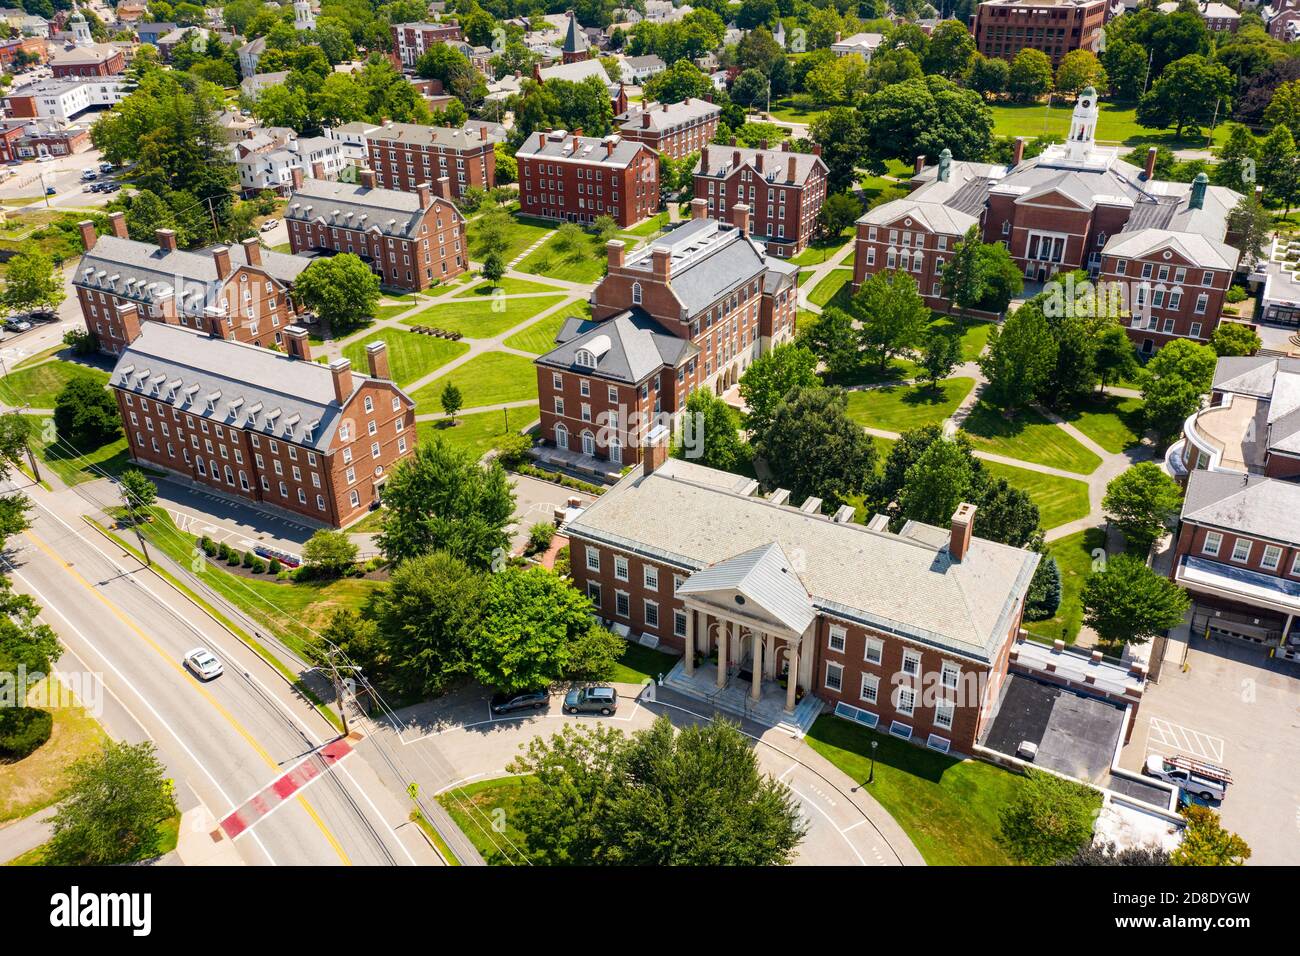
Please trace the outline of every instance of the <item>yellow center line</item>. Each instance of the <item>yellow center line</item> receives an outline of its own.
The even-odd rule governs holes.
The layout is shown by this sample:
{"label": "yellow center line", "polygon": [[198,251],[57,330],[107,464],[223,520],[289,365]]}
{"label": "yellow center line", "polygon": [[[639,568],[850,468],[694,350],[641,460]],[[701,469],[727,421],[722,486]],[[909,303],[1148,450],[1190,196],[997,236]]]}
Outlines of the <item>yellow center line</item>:
{"label": "yellow center line", "polygon": [[[92,585],[76,570],[29,529],[25,534],[39,549],[61,566],[66,573],[101,602],[124,624],[137,635],[175,671],[209,702],[234,730],[239,733],[263,760],[274,770],[280,770],[279,765],[259,743],[219,701],[182,666],[178,663],[138,626],[117,606]],[[351,865],[351,861],[342,847],[304,795],[298,795],[298,802],[321,831],[344,865]]]}

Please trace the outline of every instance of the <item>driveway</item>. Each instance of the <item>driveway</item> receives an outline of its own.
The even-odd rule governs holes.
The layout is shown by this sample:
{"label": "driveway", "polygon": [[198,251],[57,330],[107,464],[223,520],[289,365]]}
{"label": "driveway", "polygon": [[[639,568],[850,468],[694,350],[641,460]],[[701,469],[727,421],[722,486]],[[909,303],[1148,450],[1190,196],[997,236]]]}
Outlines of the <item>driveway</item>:
{"label": "driveway", "polygon": [[1235,780],[1219,810],[1225,826],[1239,833],[1252,848],[1251,864],[1300,865],[1300,735],[1300,666],[1270,659],[1253,645],[1194,637],[1189,650],[1185,626],[1172,633],[1158,684],[1151,685],[1144,697],[1131,740],[1121,753],[1121,766],[1139,771],[1147,752],[1184,754],[1229,768]]}
{"label": "driveway", "polygon": [[[614,717],[569,717],[561,714],[559,697],[554,696],[546,713],[493,718],[482,690],[460,691],[435,704],[418,704],[399,713],[406,726],[399,735],[390,723],[371,723],[366,733],[388,735],[399,751],[402,764],[427,794],[439,793],[468,782],[504,775],[506,766],[533,737],[554,735],[566,724],[605,723],[629,733],[649,727],[660,714],[667,714],[678,728],[707,720],[696,702],[659,687],[651,695],[635,685],[620,684],[620,709]],[[741,728],[754,740],[760,768],[792,788],[808,830],[796,854],[796,864],[827,866],[923,865],[919,854],[879,805],[800,741],[767,732],[768,728],[746,725]]]}

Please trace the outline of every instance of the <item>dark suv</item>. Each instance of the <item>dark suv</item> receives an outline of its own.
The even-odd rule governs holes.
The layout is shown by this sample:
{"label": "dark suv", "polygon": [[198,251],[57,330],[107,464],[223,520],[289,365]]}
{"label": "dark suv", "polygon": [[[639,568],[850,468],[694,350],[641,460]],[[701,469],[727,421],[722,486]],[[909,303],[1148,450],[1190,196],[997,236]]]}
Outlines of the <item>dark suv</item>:
{"label": "dark suv", "polygon": [[566,714],[597,713],[606,716],[612,715],[616,711],[618,695],[614,688],[602,685],[575,689],[569,691],[565,698],[563,709]]}
{"label": "dark suv", "polygon": [[538,710],[545,709],[549,703],[549,693],[546,688],[513,693],[498,693],[492,698],[490,706],[491,712],[495,715],[507,714],[524,710]]}

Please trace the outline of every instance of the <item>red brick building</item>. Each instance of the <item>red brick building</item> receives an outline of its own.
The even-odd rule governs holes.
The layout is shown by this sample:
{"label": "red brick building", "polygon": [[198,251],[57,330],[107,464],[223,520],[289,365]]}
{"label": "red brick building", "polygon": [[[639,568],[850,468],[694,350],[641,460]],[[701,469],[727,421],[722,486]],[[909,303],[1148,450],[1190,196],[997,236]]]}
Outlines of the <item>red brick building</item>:
{"label": "red brick building", "polygon": [[464,38],[460,26],[453,20],[445,23],[416,23],[394,24],[390,26],[393,53],[402,67],[413,67],[418,60],[426,51],[449,40],[460,40]]}
{"label": "red brick building", "polygon": [[681,159],[706,147],[716,135],[722,109],[708,100],[688,98],[683,102],[672,104],[645,103],[636,105],[616,118],[621,135],[624,139],[643,143],[662,155],[675,159]]}
{"label": "red brick building", "polygon": [[48,61],[53,78],[84,77],[100,77],[120,74],[125,72],[126,60],[122,51],[110,44],[72,45],[55,49],[50,53]]}
{"label": "red brick building", "polygon": [[622,632],[655,637],[659,648],[684,655],[664,683],[689,695],[733,693],[763,721],[765,712],[803,728],[824,702],[840,716],[941,751],[971,752],[994,716],[1038,555],[973,536],[980,523],[974,506],[962,504],[948,529],[910,522],[895,535],[878,523],[855,523],[851,506],[827,518],[816,498],[795,508],[784,488],[760,497],[755,482],[684,459],[668,459],[661,441],[652,446],[644,462],[565,524],[575,585],[586,592],[600,616]]}
{"label": "red brick building", "polygon": [[387,123],[368,132],[365,137],[370,166],[375,171],[378,187],[415,193],[419,185],[447,177],[453,198],[459,198],[470,186],[488,190],[495,186],[495,145],[504,139],[504,131],[499,125],[471,119],[463,128],[432,127],[410,124]]}
{"label": "red brick building", "polygon": [[437,179],[437,193],[431,181],[420,184],[414,192],[377,188],[374,170],[362,169],[360,185],[302,178],[300,169],[293,170],[294,186],[285,213],[292,253],[310,252],[355,253],[371,267],[385,287],[414,292],[457,276],[469,266],[464,217],[451,201],[449,180],[445,177]]}
{"label": "red brick building", "polygon": [[286,330],[287,354],[228,340],[218,322],[211,333],[150,322],[140,323],[129,305],[121,316],[132,337],[115,366],[109,383],[117,398],[133,461],[187,478],[203,490],[228,495],[251,505],[284,510],[296,517],[341,528],[364,516],[377,502],[393,466],[413,453],[416,439],[414,402],[389,379],[385,343],[375,343],[367,348],[369,375],[356,374],[342,357],[325,366],[310,360],[307,329],[295,326]]}
{"label": "red brick building", "polygon": [[589,44],[586,35],[573,12],[569,11],[565,38],[561,47],[561,53],[562,63],[566,64],[584,61],[589,58]]}
{"label": "red brick building", "polygon": [[589,224],[602,215],[612,216],[621,227],[629,227],[659,212],[661,205],[658,155],[647,146],[613,135],[602,138],[584,137],[579,129],[571,134],[564,131],[538,132],[528,137],[516,152],[522,214],[536,217]]}
{"label": "red brick building", "polygon": [[610,99],[613,115],[618,116],[628,111],[629,102],[623,81],[612,81],[600,61],[583,57],[543,68],[537,61],[533,66],[533,80],[541,85],[551,81],[578,83],[591,78],[597,79],[605,86]]}
{"label": "red brick building", "polygon": [[292,298],[293,282],[311,260],[262,249],[255,237],[235,246],[195,252],[180,250],[173,230],[158,229],[156,244],[129,240],[122,212],[110,214],[111,235],[99,237],[90,221],[80,223],[84,252],[72,281],[87,329],[95,337],[101,351],[119,355],[132,340],[139,324],[163,323],[208,332],[220,326],[224,338],[268,348],[284,348],[285,334],[301,311]]}
{"label": "red brick building", "polygon": [[20,158],[17,152],[17,143],[22,138],[29,123],[28,119],[9,119],[0,121],[0,162],[6,163]]}
{"label": "red brick building", "polygon": [[1267,24],[1269,35],[1275,39],[1285,42],[1294,42],[1300,38],[1300,0],[1275,0],[1274,4],[1259,11]]}
{"label": "red brick building", "polygon": [[736,146],[733,139],[731,146],[703,146],[694,178],[694,197],[707,201],[708,215],[728,222],[731,208],[743,202],[751,209],[753,234],[766,242],[769,254],[790,259],[804,250],[814,235],[818,215],[826,197],[827,167],[820,157],[821,146],[814,145],[812,154],[792,153],[785,142],[780,150],[754,149]]}
{"label": "red brick building", "polygon": [[1038,49],[1049,57],[1055,68],[1066,53],[1076,49],[1096,50],[1099,37],[1107,16],[1108,0],[984,0],[978,7],[975,15],[974,36],[979,52],[987,57],[999,57],[1011,61],[1022,48]]}
{"label": "red brick building", "polygon": [[536,360],[542,436],[561,459],[592,470],[612,470],[641,460],[648,435],[656,423],[676,421],[691,391],[704,387],[720,392],[734,385],[751,360],[794,335],[798,267],[770,258],[748,232],[747,207],[735,206],[735,225],[724,225],[706,217],[703,201],[693,201],[694,219],[629,257],[621,240],[608,243],[608,272],[591,294],[591,320],[569,319],[557,336],[557,347]]}
{"label": "red brick building", "polygon": [[42,37],[15,37],[0,41],[0,69],[7,71],[13,71],[20,50],[24,52],[29,56],[34,56],[38,62],[45,62],[48,57],[48,41]]}

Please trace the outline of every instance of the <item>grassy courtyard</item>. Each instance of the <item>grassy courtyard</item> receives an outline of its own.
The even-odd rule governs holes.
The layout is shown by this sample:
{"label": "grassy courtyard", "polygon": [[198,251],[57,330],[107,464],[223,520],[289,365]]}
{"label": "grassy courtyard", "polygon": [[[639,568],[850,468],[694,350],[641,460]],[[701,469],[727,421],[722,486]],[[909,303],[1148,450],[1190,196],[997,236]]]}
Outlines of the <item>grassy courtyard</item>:
{"label": "grassy courtyard", "polygon": [[[805,738],[808,745],[865,788],[903,828],[929,865],[1008,865],[1011,861],[996,841],[1000,810],[1012,801],[1025,779],[991,764],[970,760],[961,760],[882,734],[878,734],[826,713],[817,719]],[[878,742],[873,783],[865,784],[871,768],[871,742]]]}
{"label": "grassy courtyard", "polygon": [[971,318],[963,318],[935,313],[929,325],[931,329],[950,335],[958,336],[961,343],[961,361],[975,361],[987,345],[990,333],[995,323]]}
{"label": "grassy courtyard", "polygon": [[604,241],[599,236],[584,232],[571,246],[565,244],[565,238],[557,231],[542,246],[535,250],[516,267],[519,271],[572,282],[589,283],[597,281],[604,275],[607,259]]}
{"label": "grassy courtyard", "polygon": [[[507,245],[503,255],[506,262],[511,262],[526,249],[553,230],[554,226],[541,221],[512,217],[507,228]],[[471,257],[476,261],[482,261],[486,254],[478,231],[483,219],[479,217],[470,222],[467,227],[467,242]]]}
{"label": "grassy courtyard", "polygon": [[555,337],[567,319],[573,317],[589,319],[591,314],[590,305],[586,301],[580,300],[571,303],[505,339],[504,344],[509,347],[539,355],[549,351],[556,345]]}
{"label": "grassy courtyard", "polygon": [[1010,485],[1027,493],[1039,509],[1041,527],[1046,530],[1086,517],[1090,510],[1087,484],[1083,481],[1045,474],[996,462],[984,461],[983,466],[993,477],[1006,479]]}
{"label": "grassy courtyard", "polygon": [[433,410],[440,408],[439,398],[448,381],[455,383],[462,393],[463,407],[467,409],[508,402],[537,400],[537,380],[535,368],[529,359],[509,353],[497,352],[485,352],[416,391],[412,398],[423,408]]}
{"label": "grassy courtyard", "polygon": [[391,376],[399,386],[404,386],[430,373],[468,350],[468,344],[416,333],[402,329],[388,328],[372,334],[351,343],[343,348],[343,356],[349,359],[354,369],[367,372],[366,346],[376,341],[386,341]]}
{"label": "grassy courtyard", "polygon": [[43,409],[52,408],[59,393],[72,379],[80,377],[89,378],[105,385],[109,378],[108,374],[98,369],[55,359],[19,368],[0,379],[0,396],[9,404],[19,406],[29,403],[32,408]]}
{"label": "grassy courtyard", "polygon": [[472,301],[447,302],[429,307],[404,320],[404,324],[428,326],[460,333],[469,338],[493,338],[562,301],[562,296],[558,294],[520,298],[489,298]]}
{"label": "grassy courtyard", "polygon": [[[1054,99],[1050,107],[1043,103],[995,103],[989,105],[994,121],[994,136],[1023,136],[1034,138],[1046,135],[1063,140],[1068,135],[1074,104],[1066,98]],[[1099,142],[1122,144],[1131,147],[1146,144],[1179,147],[1205,147],[1208,138],[1203,131],[1199,136],[1193,130],[1185,130],[1182,140],[1175,139],[1173,130],[1157,130],[1138,124],[1135,106],[1101,101],[1096,137]],[[1222,145],[1226,140],[1229,124],[1220,124],[1214,134],[1215,145]]]}
{"label": "grassy courtyard", "polygon": [[1085,399],[1078,408],[1070,410],[1063,417],[1107,451],[1113,453],[1119,453],[1140,444],[1144,429],[1142,400],[1135,397],[1106,396],[1104,400]]}
{"label": "grassy courtyard", "polygon": [[1030,633],[1047,640],[1063,639],[1068,643],[1074,643],[1081,627],[1083,611],[1080,600],[1083,581],[1090,572],[1096,555],[1104,550],[1105,534],[1101,527],[1084,530],[1051,542],[1047,553],[1056,560],[1062,577],[1062,601],[1055,616],[1043,621],[1025,622],[1024,626]]}
{"label": "grassy courtyard", "polygon": [[927,385],[889,386],[848,392],[848,413],[850,418],[865,426],[899,433],[930,424],[937,424],[950,416],[975,385],[975,379],[961,377],[943,380],[936,389]]}
{"label": "grassy courtyard", "polygon": [[1100,466],[1102,460],[1033,409],[1022,409],[1013,419],[1007,419],[1000,410],[981,400],[962,426],[977,448],[988,452],[1084,475],[1089,474]]}
{"label": "grassy courtyard", "polygon": [[653,649],[634,642],[627,642],[625,651],[616,664],[614,674],[610,677],[610,681],[619,683],[640,684],[648,679],[653,680],[660,674],[666,675],[679,660],[677,656]]}
{"label": "grassy courtyard", "polygon": [[[538,405],[532,404],[515,408],[474,413],[467,415],[458,415],[453,426],[447,418],[417,422],[417,432],[419,440],[423,441],[436,434],[454,446],[467,449],[480,457],[496,445],[504,434],[517,432],[538,418]],[[426,413],[433,411],[436,406],[424,409]]]}
{"label": "grassy courtyard", "polygon": [[853,272],[852,268],[835,268],[817,283],[807,297],[810,302],[822,308],[833,307],[844,309],[851,295],[851,283]]}
{"label": "grassy courtyard", "polygon": [[495,283],[485,280],[456,293],[455,299],[479,297],[486,298],[496,295],[499,289],[501,294],[510,295],[544,293],[551,293],[562,291],[551,285],[505,276]]}

